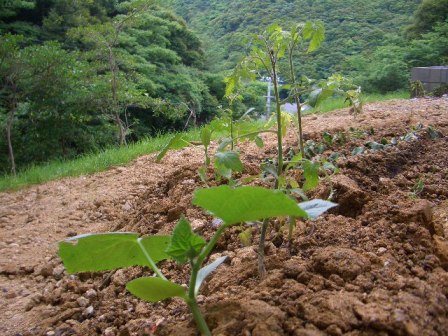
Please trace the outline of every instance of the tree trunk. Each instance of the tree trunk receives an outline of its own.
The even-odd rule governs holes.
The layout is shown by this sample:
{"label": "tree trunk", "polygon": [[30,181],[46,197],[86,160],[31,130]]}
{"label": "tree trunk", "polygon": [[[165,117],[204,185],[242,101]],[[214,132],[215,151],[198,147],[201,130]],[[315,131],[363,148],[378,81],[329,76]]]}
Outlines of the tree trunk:
{"label": "tree trunk", "polygon": [[[126,145],[126,136],[125,131],[122,120],[121,119],[117,110],[114,114],[115,116],[115,123],[116,123],[119,130],[119,138],[120,146]],[[118,105],[116,108],[118,109]]]}
{"label": "tree trunk", "polygon": [[6,128],[6,134],[8,146],[8,151],[9,157],[11,164],[11,172],[13,176],[16,176],[16,166],[13,147],[12,142],[12,128],[16,110],[17,108],[17,85],[13,82],[11,83],[12,93],[10,100],[8,118]]}
{"label": "tree trunk", "polygon": [[14,153],[11,136],[12,131],[12,127],[15,111],[16,110],[11,110],[8,117],[8,121],[6,127],[6,134],[8,146],[8,151],[9,157],[11,164],[11,172],[13,176],[16,176],[16,167]]}
{"label": "tree trunk", "polygon": [[111,89],[114,113],[115,122],[118,128],[119,136],[119,140],[120,146],[126,145],[126,136],[122,121],[120,117],[118,100],[117,93],[117,89],[118,85],[117,78],[118,68],[113,51],[112,46],[109,46],[109,65],[112,77],[111,84]]}

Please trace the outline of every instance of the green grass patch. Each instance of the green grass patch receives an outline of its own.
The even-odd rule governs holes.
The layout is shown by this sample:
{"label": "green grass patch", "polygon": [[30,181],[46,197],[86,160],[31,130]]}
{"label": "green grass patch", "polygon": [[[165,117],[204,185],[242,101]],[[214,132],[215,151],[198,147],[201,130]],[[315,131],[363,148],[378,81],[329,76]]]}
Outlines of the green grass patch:
{"label": "green grass patch", "polygon": [[[9,175],[0,177],[0,191],[15,190],[32,185],[39,184],[64,177],[73,176],[79,176],[103,171],[114,166],[123,166],[140,156],[156,152],[162,148],[168,141],[172,134],[166,134],[159,136],[143,140],[129,145],[125,147],[115,147],[109,148],[97,153],[92,153],[83,155],[78,158],[64,161],[60,160],[53,161],[46,164],[36,165],[31,166],[18,173],[16,177]],[[195,129],[185,133],[186,137],[191,140],[199,138],[199,129]]]}
{"label": "green grass patch", "polygon": [[[396,91],[398,92],[393,92],[385,94],[374,93],[372,94],[363,94],[362,97],[363,104],[374,102],[378,102],[383,101],[395,99],[409,99],[409,91]],[[314,108],[305,112],[307,113],[304,114],[323,113],[328,112],[347,107],[349,105],[345,102],[343,97],[337,97],[326,100],[317,108]]]}

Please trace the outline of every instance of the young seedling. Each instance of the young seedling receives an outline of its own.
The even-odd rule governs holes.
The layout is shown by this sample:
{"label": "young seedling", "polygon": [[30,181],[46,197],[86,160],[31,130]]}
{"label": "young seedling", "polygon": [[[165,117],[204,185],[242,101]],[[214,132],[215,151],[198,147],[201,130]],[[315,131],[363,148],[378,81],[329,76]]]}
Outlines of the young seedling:
{"label": "young seedling", "polygon": [[[274,169],[273,162],[264,166],[275,176],[274,189],[281,189],[285,181],[284,173],[283,138],[286,132],[286,126],[288,122],[288,116],[281,112],[281,101],[279,95],[279,72],[281,60],[288,56],[289,64],[289,72],[292,89],[289,96],[286,100],[294,99],[298,109],[299,139],[301,154],[304,158],[304,149],[301,118],[301,95],[308,93],[309,97],[307,103],[315,107],[325,99],[330,97],[336,92],[342,91],[341,87],[346,81],[345,77],[334,75],[326,81],[322,81],[313,87],[310,80],[303,76],[301,82],[297,84],[293,62],[293,57],[296,47],[309,40],[308,52],[316,49],[324,39],[324,29],[321,23],[308,22],[294,27],[291,32],[285,31],[277,24],[269,26],[263,33],[253,36],[251,43],[251,51],[235,69],[232,75],[226,79],[226,95],[229,96],[237,91],[243,80],[254,80],[258,71],[271,78],[274,88],[276,129],[275,133],[277,138],[277,156]],[[264,220],[262,225],[258,252],[260,276],[263,276],[264,272],[263,258],[266,233],[269,221]]]}
{"label": "young seedling", "polygon": [[[198,173],[202,181],[206,184],[208,180],[207,175],[207,170],[211,163],[212,159],[210,156],[209,149],[213,133],[217,130],[216,122],[202,128],[200,132],[200,141],[187,141],[180,133],[175,135],[162,149],[156,157],[156,161],[159,163],[170,149],[179,149],[191,146],[203,146],[204,150],[204,164],[198,169]],[[233,150],[226,150],[226,146],[219,146],[213,158],[217,180],[223,177],[231,181],[232,173],[235,172],[243,172],[243,165],[240,159],[240,156],[238,152]],[[227,142],[228,145],[231,142]]]}
{"label": "young seedling", "polygon": [[[240,223],[256,221],[281,216],[312,218],[334,206],[333,203],[317,200],[298,204],[283,193],[260,187],[244,187],[233,189],[227,186],[196,190],[193,200],[194,205],[201,207],[222,220],[222,224],[208,242],[192,230],[188,221],[184,217],[179,221],[171,236],[156,236],[140,237],[134,233],[111,233],[82,235],[68,239],[59,244],[59,255],[69,273],[108,270],[139,265],[148,267],[154,272],[154,276],[137,278],[129,282],[126,287],[134,295],[146,301],[155,302],[174,297],[182,298],[190,308],[198,329],[202,335],[210,336],[211,333],[200,310],[196,299],[202,284],[206,277],[225,261],[226,257],[222,257],[203,267],[203,263],[211,253],[217,242],[226,229]],[[181,264],[189,263],[191,268],[190,278],[187,288],[168,280],[157,266],[158,261],[173,259]]]}
{"label": "young seedling", "polygon": [[423,191],[425,186],[425,182],[423,178],[418,178],[411,189],[410,196],[410,198],[415,199],[419,197]]}

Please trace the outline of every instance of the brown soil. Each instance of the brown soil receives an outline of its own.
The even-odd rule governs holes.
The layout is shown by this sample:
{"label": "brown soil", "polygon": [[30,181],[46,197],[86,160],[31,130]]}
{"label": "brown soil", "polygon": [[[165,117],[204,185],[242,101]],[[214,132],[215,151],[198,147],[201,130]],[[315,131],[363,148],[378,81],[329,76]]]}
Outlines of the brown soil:
{"label": "brown soil", "polygon": [[[333,134],[346,130],[348,143],[336,144],[334,150],[347,155],[337,161],[340,173],[321,183],[312,196],[327,197],[332,189],[339,207],[314,222],[299,223],[291,244],[287,243],[287,235],[280,225],[273,225],[266,248],[267,278],[258,280],[255,249],[258,236],[254,234],[254,246],[242,247],[237,235],[245,227],[234,227],[221,238],[211,259],[227,254],[229,261],[210,276],[198,300],[214,335],[448,335],[448,137],[432,140],[425,129],[430,124],[448,136],[448,100],[443,98],[387,102],[367,105],[363,114],[354,120],[346,110],[304,118],[305,132],[308,138],[319,141],[324,130]],[[103,173],[57,181],[15,192],[0,194],[0,335],[149,335],[155,331],[157,335],[197,335],[187,307],[177,299],[154,304],[141,302],[127,293],[124,287],[128,280],[149,272],[141,267],[110,272],[67,275],[56,255],[57,242],[69,236],[88,232],[131,231],[147,234],[170,232],[181,215],[185,214],[197,231],[209,238],[214,230],[209,217],[191,205],[192,191],[202,186],[196,172],[202,161],[201,149],[190,148],[171,153],[158,165],[153,155],[141,157],[128,166],[115,168]],[[423,125],[417,139],[378,151],[371,151],[359,156],[348,155],[352,149],[369,141],[402,136],[419,123]],[[274,139],[266,137],[266,148],[261,151],[251,144],[241,146],[246,175],[256,175],[261,160],[275,154]],[[187,283],[188,271],[172,262],[165,262],[160,266],[170,279],[179,283]],[[286,138],[287,149],[298,145],[292,134]],[[423,180],[423,189],[416,192],[415,185],[418,180]]]}

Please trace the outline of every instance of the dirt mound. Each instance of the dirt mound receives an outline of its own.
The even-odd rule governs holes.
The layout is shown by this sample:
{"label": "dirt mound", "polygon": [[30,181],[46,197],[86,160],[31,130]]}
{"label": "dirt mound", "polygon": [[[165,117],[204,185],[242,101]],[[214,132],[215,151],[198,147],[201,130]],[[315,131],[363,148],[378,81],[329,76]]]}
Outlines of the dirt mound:
{"label": "dirt mound", "polygon": [[[266,253],[267,277],[261,281],[257,277],[255,246],[243,247],[237,236],[245,227],[234,227],[221,238],[211,260],[225,254],[228,258],[205,283],[198,300],[214,335],[448,335],[448,224],[447,220],[448,176],[448,138],[431,139],[426,128],[431,125],[448,136],[448,101],[443,99],[396,101],[367,105],[365,113],[355,120],[345,110],[325,115],[306,117],[304,121],[307,138],[318,142],[323,131],[344,136],[347,140],[335,143],[324,154],[339,153],[338,165],[340,173],[322,181],[314,195],[332,195],[340,206],[317,220],[299,225],[290,244],[282,227],[270,228]],[[121,167],[93,176],[65,179],[14,193],[1,193],[0,228],[1,234],[0,285],[2,289],[0,334],[11,335],[197,335],[185,303],[175,299],[153,304],[142,302],[125,291],[126,281],[151,272],[140,267],[101,273],[67,275],[56,255],[56,241],[75,234],[114,230],[138,232],[142,234],[169,233],[183,213],[191,221],[196,231],[208,237],[215,231],[210,217],[191,205],[192,192],[203,185],[195,172],[202,162],[200,150],[192,148],[169,154],[162,164],[155,164],[152,156],[142,157],[128,167]],[[258,174],[260,161],[273,153],[274,139],[266,136],[264,153],[251,144],[241,148],[246,167],[243,176]],[[161,269],[172,281],[187,283],[188,270],[171,261],[161,263]],[[417,136],[377,149],[368,149],[367,143],[403,138],[412,132]],[[285,141],[293,149],[297,143],[291,133]],[[352,155],[353,148],[366,147],[362,155]],[[258,234],[255,230],[253,244],[257,242]]]}

